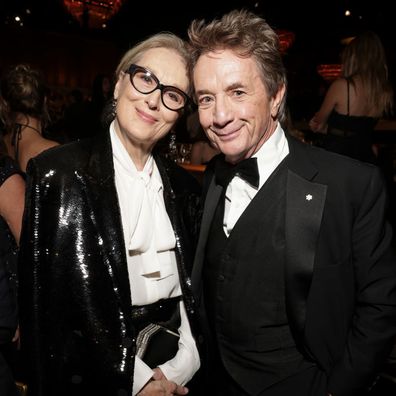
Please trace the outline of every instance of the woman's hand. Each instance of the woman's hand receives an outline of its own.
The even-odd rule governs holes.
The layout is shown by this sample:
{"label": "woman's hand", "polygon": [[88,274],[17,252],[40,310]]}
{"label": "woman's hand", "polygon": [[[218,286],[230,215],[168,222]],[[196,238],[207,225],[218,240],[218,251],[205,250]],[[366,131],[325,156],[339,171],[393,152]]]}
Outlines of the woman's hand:
{"label": "woman's hand", "polygon": [[309,122],[309,128],[314,132],[326,134],[327,132],[327,124],[322,124],[322,123],[318,121],[317,117],[317,113],[316,113]]}
{"label": "woman's hand", "polygon": [[178,385],[173,382],[168,380],[163,373],[160,368],[157,367],[153,369],[154,373],[152,378],[138,394],[138,396],[161,396],[182,395],[186,395],[188,392],[188,388]]}
{"label": "woman's hand", "polygon": [[167,379],[160,368],[158,367],[157,367],[153,369],[154,373],[152,377],[153,380],[162,380]]}
{"label": "woman's hand", "polygon": [[171,381],[165,379],[157,380],[153,379],[147,383],[144,387],[138,394],[138,396],[163,396],[182,395],[186,395],[188,392],[188,388],[178,385]]}

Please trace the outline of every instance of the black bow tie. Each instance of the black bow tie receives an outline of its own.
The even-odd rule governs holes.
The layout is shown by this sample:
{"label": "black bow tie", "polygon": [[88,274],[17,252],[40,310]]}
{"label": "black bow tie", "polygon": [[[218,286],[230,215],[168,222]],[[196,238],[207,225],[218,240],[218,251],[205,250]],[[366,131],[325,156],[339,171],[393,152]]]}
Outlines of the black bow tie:
{"label": "black bow tie", "polygon": [[241,161],[234,165],[225,161],[224,156],[217,159],[215,166],[215,177],[216,183],[226,188],[235,175],[241,178],[247,182],[251,185],[257,188],[259,187],[259,174],[257,164],[257,158],[251,158]]}

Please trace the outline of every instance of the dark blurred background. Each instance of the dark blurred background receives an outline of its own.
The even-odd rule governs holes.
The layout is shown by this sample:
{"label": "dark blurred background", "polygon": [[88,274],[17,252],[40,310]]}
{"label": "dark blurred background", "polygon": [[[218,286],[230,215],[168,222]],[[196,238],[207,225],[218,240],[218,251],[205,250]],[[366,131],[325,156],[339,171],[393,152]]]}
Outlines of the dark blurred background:
{"label": "dark blurred background", "polygon": [[[330,0],[312,1],[283,0],[278,2],[259,0],[236,0],[218,1],[212,0],[184,1],[163,0],[159,2],[128,0],[0,0],[0,74],[11,65],[20,62],[27,62],[44,71],[50,87],[59,92],[66,92],[75,89],[81,90],[85,95],[89,95],[94,78],[99,74],[112,74],[123,52],[138,41],[155,32],[169,30],[186,38],[187,27],[194,18],[210,19],[234,8],[245,8],[256,12],[265,18],[274,29],[292,37],[284,54],[284,60],[287,67],[289,80],[289,99],[294,119],[307,119],[317,110],[325,90],[330,82],[318,74],[317,67],[321,64],[337,64],[344,40],[366,29],[374,30],[381,37],[387,52],[391,81],[395,82],[396,68],[396,30],[392,8],[393,1]],[[94,12],[112,13],[111,7],[118,9],[109,19],[98,19]],[[78,9],[85,5],[85,12],[77,18],[70,13],[67,7]]]}

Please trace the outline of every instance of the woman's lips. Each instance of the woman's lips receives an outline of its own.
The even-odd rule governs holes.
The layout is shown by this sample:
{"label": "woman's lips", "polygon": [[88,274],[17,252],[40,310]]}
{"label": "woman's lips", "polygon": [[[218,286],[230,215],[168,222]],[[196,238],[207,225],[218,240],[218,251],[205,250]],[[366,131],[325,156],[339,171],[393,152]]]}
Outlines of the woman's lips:
{"label": "woman's lips", "polygon": [[137,112],[141,119],[143,119],[145,121],[153,124],[154,123],[158,120],[157,119],[151,115],[139,109],[136,109]]}

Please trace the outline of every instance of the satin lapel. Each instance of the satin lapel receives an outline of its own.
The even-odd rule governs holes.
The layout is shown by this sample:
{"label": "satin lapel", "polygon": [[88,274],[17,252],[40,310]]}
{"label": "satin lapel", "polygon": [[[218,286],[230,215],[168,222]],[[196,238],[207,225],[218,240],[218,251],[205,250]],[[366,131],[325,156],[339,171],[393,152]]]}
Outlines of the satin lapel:
{"label": "satin lapel", "polygon": [[129,280],[126,258],[126,253],[119,204],[115,184],[113,159],[109,133],[105,136],[97,137],[93,145],[86,171],[80,179],[84,187],[88,202],[91,208],[91,215],[97,231],[97,235],[91,237],[97,238],[98,247],[102,249],[104,262],[107,267],[109,276],[113,278],[114,290],[119,296],[124,305],[124,310],[129,310],[131,305],[131,300]]}
{"label": "satin lapel", "polygon": [[308,152],[304,147],[294,147],[293,143],[289,141],[290,155],[287,183],[286,214],[285,230],[286,234],[286,267],[285,271],[286,293],[286,307],[290,325],[297,340],[302,340],[306,317],[306,303],[311,283],[316,250],[316,246],[322,218],[326,196],[327,186],[312,181],[318,170],[310,163]]}
{"label": "satin lapel", "polygon": [[214,214],[223,190],[220,186],[216,185],[213,177],[206,196],[203,215],[201,223],[201,227],[192,272],[192,289],[195,297],[198,299],[200,296],[202,280],[202,268],[203,268],[207,239]]}

